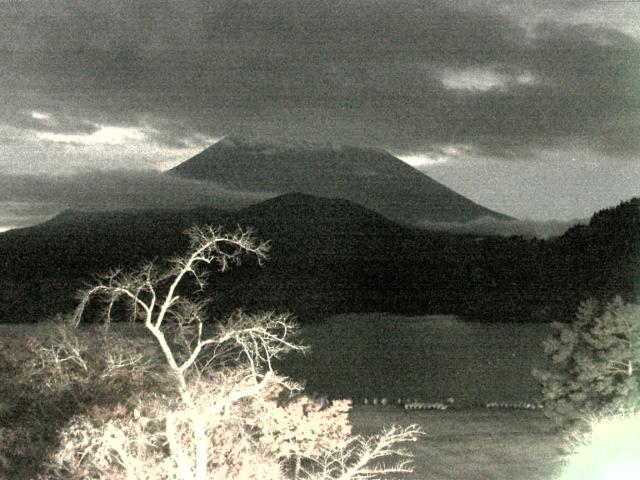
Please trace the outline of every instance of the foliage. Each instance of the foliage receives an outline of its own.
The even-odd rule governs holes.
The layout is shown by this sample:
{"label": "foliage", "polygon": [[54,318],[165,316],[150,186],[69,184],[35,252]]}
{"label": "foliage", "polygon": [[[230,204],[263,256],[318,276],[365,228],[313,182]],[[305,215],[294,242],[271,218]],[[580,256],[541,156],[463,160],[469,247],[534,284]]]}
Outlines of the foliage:
{"label": "foliage", "polygon": [[205,291],[209,265],[225,271],[248,254],[261,261],[267,258],[268,244],[256,240],[250,231],[238,230],[230,235],[217,228],[193,228],[189,230],[190,248],[186,255],[174,258],[163,269],[149,262],[130,272],[115,270],[101,277],[97,283],[84,290],[73,320],[78,326],[86,310],[99,301],[105,326],[127,305],[130,321],[140,320],[158,348],[151,360],[127,342],[95,364],[87,361],[92,356],[73,330],[65,330],[52,345],[39,348],[41,369],[56,379],[50,387],[111,382],[111,376],[124,372],[143,372],[137,378],[143,382],[148,378],[162,387],[140,389],[125,401],[81,410],[60,433],[60,446],[50,462],[47,478],[146,479],[173,479],[194,480],[236,478],[363,479],[410,471],[406,459],[390,466],[379,463],[382,458],[407,454],[397,445],[415,440],[420,431],[415,427],[391,428],[375,439],[352,437],[347,415],[351,402],[337,401],[329,405],[303,396],[300,386],[274,372],[271,362],[288,352],[305,350],[292,340],[297,328],[289,316],[270,313],[251,315],[239,311],[213,326],[206,324],[207,301],[189,296],[189,290]]}
{"label": "foliage", "polygon": [[553,323],[556,333],[544,342],[544,350],[553,363],[550,371],[533,371],[541,383],[546,411],[559,425],[568,426],[580,421],[587,415],[637,401],[638,397],[638,368],[640,361],[640,306],[629,304],[617,297],[605,305],[592,299],[582,303],[573,323]]}
{"label": "foliage", "polygon": [[351,426],[347,417],[352,405],[350,400],[336,400],[330,403],[276,387],[272,392],[265,392],[264,401],[254,406],[253,418],[261,420],[248,425],[260,431],[259,439],[260,447],[282,461],[288,458],[314,458],[318,452],[330,450],[332,446],[347,440],[351,434]]}
{"label": "foliage", "polygon": [[[4,472],[10,478],[31,478],[42,466],[42,461],[59,443],[59,431],[73,416],[90,412],[106,412],[123,408],[127,399],[123,398],[122,391],[134,396],[146,390],[162,391],[166,386],[163,373],[166,369],[161,363],[153,361],[157,347],[143,337],[135,339],[121,333],[92,326],[72,331],[59,317],[56,321],[39,325],[37,333],[25,328],[20,332],[4,333],[0,348],[0,397],[3,401],[0,410],[0,455],[7,460],[4,466],[0,465],[0,478]],[[130,368],[134,361],[139,368]]]}
{"label": "foliage", "polygon": [[588,421],[589,425],[586,432],[576,434],[571,442],[569,455],[566,464],[558,480],[588,480],[611,479],[628,480],[640,478],[640,411],[634,409],[607,413],[591,417]]}

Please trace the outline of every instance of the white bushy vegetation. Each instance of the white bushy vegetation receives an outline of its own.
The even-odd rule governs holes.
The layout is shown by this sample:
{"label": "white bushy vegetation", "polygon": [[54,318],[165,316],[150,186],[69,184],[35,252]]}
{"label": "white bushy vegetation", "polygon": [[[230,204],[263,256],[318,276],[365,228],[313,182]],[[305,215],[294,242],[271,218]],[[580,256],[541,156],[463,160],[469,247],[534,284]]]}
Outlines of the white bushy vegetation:
{"label": "white bushy vegetation", "polygon": [[544,342],[545,351],[551,358],[553,368],[549,371],[536,371],[536,375],[541,382],[547,415],[569,431],[569,451],[565,467],[556,480],[634,480],[640,478],[640,424],[638,368],[640,360],[640,306],[636,303],[626,303],[618,296],[606,303],[589,300],[581,304],[574,322],[570,324],[555,323],[556,334]]}
{"label": "white bushy vegetation", "polygon": [[626,303],[619,296],[605,303],[590,299],[581,303],[574,321],[570,323],[553,322],[555,333],[543,343],[544,349],[551,362],[551,368],[547,370],[534,370],[534,376],[540,381],[546,414],[562,427],[580,426],[584,419],[603,411],[608,411],[635,405],[640,397],[639,367],[640,359],[640,305],[633,303]]}
{"label": "white bushy vegetation", "polygon": [[188,231],[190,246],[188,253],[172,260],[164,267],[149,262],[132,272],[114,270],[83,291],[71,326],[51,345],[40,348],[41,369],[53,378],[77,378],[92,372],[91,352],[83,346],[82,338],[74,329],[88,312],[101,304],[99,316],[107,328],[114,315],[128,305],[131,321],[141,323],[156,346],[155,359],[149,359],[149,351],[124,342],[101,356],[99,374],[89,378],[110,381],[126,373],[145,379],[153,377],[154,388],[141,389],[107,408],[93,408],[74,416],[60,434],[60,447],[52,456],[45,478],[136,479],[178,479],[182,480],[233,479],[278,480],[288,478],[315,480],[382,478],[392,474],[411,472],[408,453],[401,445],[414,440],[421,433],[417,427],[391,427],[372,439],[353,435],[347,415],[351,406],[350,401],[318,402],[302,393],[301,386],[278,374],[272,367],[273,360],[293,351],[305,350],[294,340],[297,327],[289,316],[270,313],[251,315],[238,311],[222,322],[207,323],[207,303],[192,292],[202,293],[212,266],[223,272],[249,255],[260,262],[266,260],[269,244],[256,240],[251,231],[239,230],[230,234],[216,228],[193,228]]}
{"label": "white bushy vegetation", "polygon": [[571,444],[571,452],[567,459],[567,464],[557,480],[635,480],[640,478],[640,411],[624,409],[591,416],[586,420],[590,427],[585,431],[580,431],[574,434]]}

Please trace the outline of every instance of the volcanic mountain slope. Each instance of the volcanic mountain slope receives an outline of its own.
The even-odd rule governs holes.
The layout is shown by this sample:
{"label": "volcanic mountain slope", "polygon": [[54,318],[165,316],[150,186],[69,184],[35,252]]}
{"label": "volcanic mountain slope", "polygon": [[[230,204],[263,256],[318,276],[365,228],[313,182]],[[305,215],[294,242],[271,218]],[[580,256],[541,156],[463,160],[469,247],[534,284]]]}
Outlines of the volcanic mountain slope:
{"label": "volcanic mountain slope", "polygon": [[395,221],[407,224],[415,224],[426,221],[439,222],[465,222],[481,217],[510,218],[475,203],[434,180],[381,149],[345,146],[341,147],[300,144],[275,144],[254,142],[235,138],[225,138],[192,158],[172,169],[168,173],[189,178],[214,181],[218,184],[229,188],[257,192],[271,192],[274,196],[295,191],[323,197],[348,199],[382,214]]}

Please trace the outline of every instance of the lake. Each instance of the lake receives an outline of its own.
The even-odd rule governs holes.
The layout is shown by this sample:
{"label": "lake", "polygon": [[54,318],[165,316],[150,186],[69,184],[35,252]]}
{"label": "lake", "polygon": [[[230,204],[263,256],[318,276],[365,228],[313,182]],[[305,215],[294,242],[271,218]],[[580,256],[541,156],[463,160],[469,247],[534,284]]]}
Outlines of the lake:
{"label": "lake", "polygon": [[[449,397],[455,398],[457,406],[467,407],[492,401],[517,402],[539,400],[538,384],[531,374],[532,367],[546,367],[548,363],[540,343],[553,332],[549,324],[484,323],[464,321],[454,316],[437,315],[408,317],[390,314],[354,314],[331,317],[319,323],[303,325],[299,340],[312,348],[306,355],[290,354],[274,365],[280,372],[306,383],[308,391],[326,394],[333,398],[353,398],[360,403],[364,397],[386,397],[390,399],[413,397],[430,402],[443,401]],[[118,324],[117,329],[130,331],[132,335],[148,335],[140,325]],[[32,325],[0,325],[0,332],[32,330]]]}
{"label": "lake", "polygon": [[453,316],[430,316],[408,317],[384,314],[360,314],[331,317],[322,323],[304,326],[301,336],[303,342],[311,347],[311,351],[304,356],[297,354],[286,357],[280,365],[280,370],[293,378],[306,381],[308,390],[320,392],[335,398],[353,397],[357,402],[366,397],[386,397],[393,399],[400,397],[416,397],[424,401],[442,401],[449,397],[454,397],[458,406],[469,406],[490,401],[531,401],[540,398],[537,382],[531,375],[531,369],[548,365],[540,343],[553,332],[549,324],[480,323],[464,321]]}

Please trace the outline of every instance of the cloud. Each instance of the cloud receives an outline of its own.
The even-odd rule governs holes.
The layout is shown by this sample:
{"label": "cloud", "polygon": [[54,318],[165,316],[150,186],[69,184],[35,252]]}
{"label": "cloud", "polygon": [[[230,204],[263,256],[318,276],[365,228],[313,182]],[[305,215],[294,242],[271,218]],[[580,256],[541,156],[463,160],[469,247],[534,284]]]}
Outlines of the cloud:
{"label": "cloud", "polygon": [[534,238],[547,239],[560,236],[573,226],[580,224],[587,224],[589,219],[580,219],[565,221],[545,221],[523,220],[502,221],[487,217],[483,217],[466,223],[446,222],[423,222],[420,226],[425,229],[433,231],[442,231],[457,234],[474,235],[518,236],[522,236],[528,238]]}
{"label": "cloud", "polygon": [[159,208],[178,209],[205,206],[227,209],[238,208],[274,196],[269,192],[253,192],[233,191],[210,182],[204,182],[176,177],[156,171],[145,171],[118,170],[114,171],[95,171],[66,175],[0,175],[0,228],[34,225],[43,221],[66,209],[102,210],[136,208]]}
{"label": "cloud", "polygon": [[464,90],[472,92],[485,92],[493,90],[507,92],[515,87],[530,85],[534,85],[539,82],[535,75],[530,72],[525,71],[515,74],[510,74],[498,71],[489,67],[475,67],[459,70],[445,69],[440,79],[442,83],[446,88],[454,90]]}
{"label": "cloud", "polygon": [[[456,2],[405,0],[391,1],[222,0],[213,3],[193,0],[147,4],[86,0],[69,4],[58,2],[22,2],[0,19],[1,61],[6,67],[0,74],[0,96],[6,97],[1,122],[68,136],[82,143],[117,134],[100,131],[101,126],[139,129],[144,118],[154,121],[176,120],[183,132],[161,129],[169,145],[180,146],[190,134],[216,138],[229,134],[292,137],[318,142],[367,144],[425,154],[440,144],[466,143],[504,159],[527,155],[530,150],[579,144],[607,156],[632,158],[640,152],[638,123],[640,43],[613,15],[597,17],[593,12],[605,11],[593,1],[584,8],[575,2]],[[17,117],[25,111],[50,112],[59,124],[54,128],[31,116]],[[82,133],[68,119],[89,119]],[[146,138],[161,141],[146,130]]]}
{"label": "cloud", "polygon": [[148,138],[143,130],[139,128],[134,128],[118,127],[102,125],[96,125],[96,130],[90,133],[80,134],[65,134],[50,132],[38,132],[39,138],[53,142],[78,144],[83,145],[121,145],[139,142]]}
{"label": "cloud", "polygon": [[436,156],[426,153],[421,153],[417,154],[405,154],[395,155],[400,159],[413,167],[417,167],[436,164],[439,163],[446,162],[450,159],[445,156],[436,155]]}
{"label": "cloud", "polygon": [[209,182],[186,179],[150,170],[131,171],[127,170],[101,171],[97,170],[67,175],[0,175],[0,201],[12,202],[17,205],[28,203],[48,202],[68,208],[136,208],[140,207],[179,208],[216,203],[220,208],[250,200],[266,198],[267,194],[254,193],[231,190]]}
{"label": "cloud", "polygon": [[398,153],[394,153],[397,157],[412,166],[417,168],[437,165],[451,161],[460,158],[469,158],[470,156],[480,154],[469,145],[457,144],[449,144],[447,145],[437,145],[429,147],[427,151],[418,152]]}
{"label": "cloud", "polygon": [[35,111],[31,111],[30,116],[34,119],[43,121],[46,120],[50,120],[51,118],[51,114],[43,112]]}
{"label": "cloud", "polygon": [[94,121],[64,113],[44,113],[35,110],[18,117],[19,122],[0,123],[0,173],[11,174],[30,174],[46,173],[69,174],[80,171],[99,169],[149,169],[166,170],[187,159],[214,143],[217,139],[192,130],[177,121],[142,116],[128,123],[110,124]]}
{"label": "cloud", "polygon": [[466,155],[450,156],[447,161],[422,165],[418,167],[424,173],[477,203],[517,218],[529,218],[539,221],[554,219],[569,220],[575,218],[588,218],[596,211],[640,195],[640,169],[635,161],[620,161],[614,162],[603,160],[600,155],[583,146],[576,146],[568,149],[551,148],[532,153],[533,159],[516,159],[506,162],[500,158],[493,158],[488,153],[475,150]]}
{"label": "cloud", "polygon": [[40,202],[4,200],[0,199],[0,232],[15,228],[23,227],[46,221],[58,212],[59,209],[47,202]]}
{"label": "cloud", "polygon": [[637,22],[638,6],[635,1],[569,0],[529,0],[525,2],[518,0],[497,0],[489,2],[483,2],[476,0],[461,0],[457,2],[472,10],[480,8],[484,5],[490,4],[492,8],[528,30],[529,35],[534,36],[536,25],[548,21],[560,22],[565,25],[591,25],[602,26],[609,30],[619,31],[636,38],[640,40],[640,27]]}

